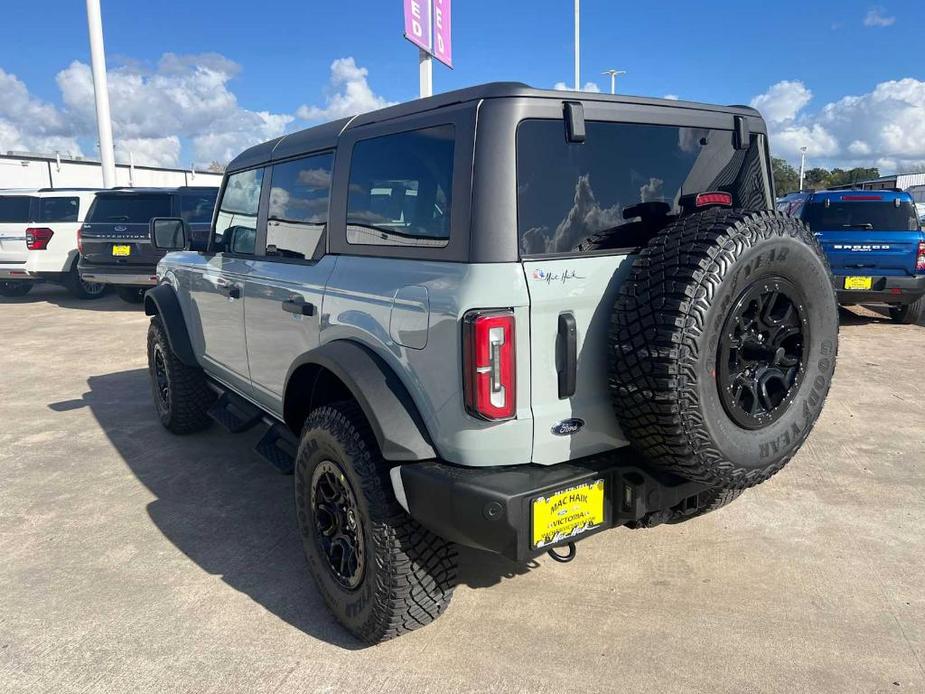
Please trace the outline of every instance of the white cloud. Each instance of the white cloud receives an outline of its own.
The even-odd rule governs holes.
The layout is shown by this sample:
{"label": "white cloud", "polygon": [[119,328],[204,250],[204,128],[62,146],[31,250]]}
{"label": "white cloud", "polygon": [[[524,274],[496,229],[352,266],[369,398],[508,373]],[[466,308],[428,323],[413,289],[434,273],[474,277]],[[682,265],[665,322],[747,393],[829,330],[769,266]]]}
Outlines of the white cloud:
{"label": "white cloud", "polygon": [[864,26],[871,27],[887,27],[893,25],[896,21],[896,17],[886,15],[887,10],[882,6],[877,5],[870,8],[867,13],[863,22]]}
{"label": "white cloud", "polygon": [[353,57],[335,59],[331,65],[329,93],[325,100],[325,106],[301,105],[295,114],[301,119],[308,121],[327,121],[355,115],[386,107],[394,104],[373,92],[367,81],[368,70],[357,65]]}
{"label": "white cloud", "polygon": [[34,151],[59,152],[75,155],[82,154],[80,146],[72,135],[66,115],[54,106],[32,96],[24,83],[15,76],[0,68],[0,152],[14,151]]}
{"label": "white cloud", "polygon": [[134,163],[152,166],[173,167],[177,166],[180,158],[181,148],[181,142],[177,136],[166,136],[168,137],[130,138],[116,139],[114,143],[116,161],[123,162],[128,162],[133,159]]}
{"label": "white cloud", "polygon": [[[585,84],[580,91],[595,93],[600,93],[601,91],[597,84],[589,81],[585,83]],[[563,81],[555,82],[553,89],[560,91],[572,91],[572,88]]]}
{"label": "white cloud", "polygon": [[[213,161],[226,162],[246,147],[282,134],[293,119],[292,115],[250,111],[240,106],[234,93],[229,90],[228,83],[241,69],[237,64],[218,54],[182,55],[166,53],[152,70],[133,63],[108,71],[112,118],[118,160],[126,160],[129,151],[134,151],[136,163],[179,166],[181,149],[178,138],[189,138],[193,144],[193,156],[201,165]],[[65,106],[75,125],[83,135],[92,136],[95,130],[95,106],[91,71],[88,65],[75,60],[69,67],[57,74],[57,81]]]}
{"label": "white cloud", "polygon": [[806,146],[808,155],[821,165],[849,167],[878,165],[885,170],[912,169],[925,165],[925,81],[906,78],[879,83],[871,92],[857,96],[847,96],[825,105],[818,112],[808,112],[806,108],[813,95],[802,82],[780,82],[752,100],[752,104],[762,110],[769,123],[772,150],[776,155],[795,160],[799,158],[800,146]]}
{"label": "white cloud", "polygon": [[812,93],[802,82],[785,80],[774,85],[766,92],[752,99],[751,106],[759,110],[769,123],[783,123],[791,120],[812,100]]}

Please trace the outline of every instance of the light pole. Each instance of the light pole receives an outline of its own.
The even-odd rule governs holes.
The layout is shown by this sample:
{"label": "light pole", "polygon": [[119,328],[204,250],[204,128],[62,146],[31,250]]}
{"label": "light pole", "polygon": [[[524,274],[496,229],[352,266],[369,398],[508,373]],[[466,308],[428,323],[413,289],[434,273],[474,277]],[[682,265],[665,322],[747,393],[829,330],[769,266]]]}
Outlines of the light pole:
{"label": "light pole", "polygon": [[626,75],[626,71],[622,70],[611,69],[603,72],[602,75],[609,75],[611,79],[611,94],[615,94],[615,90],[616,78],[618,76]]}
{"label": "light pole", "polygon": [[800,148],[801,154],[801,159],[799,179],[799,187],[801,193],[804,186],[805,164],[805,157],[807,149],[806,145]]}
{"label": "light pole", "polygon": [[103,183],[104,188],[115,187],[115,168],[111,118],[101,17],[100,0],[86,0],[91,59],[94,88]]}
{"label": "light pole", "polygon": [[580,0],[574,0],[574,87],[575,91],[580,91],[581,87],[580,78]]}

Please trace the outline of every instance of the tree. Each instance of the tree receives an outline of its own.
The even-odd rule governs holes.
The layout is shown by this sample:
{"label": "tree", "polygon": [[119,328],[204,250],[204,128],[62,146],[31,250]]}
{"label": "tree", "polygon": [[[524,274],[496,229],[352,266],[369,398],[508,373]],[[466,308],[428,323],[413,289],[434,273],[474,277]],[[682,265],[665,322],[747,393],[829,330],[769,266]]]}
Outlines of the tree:
{"label": "tree", "polygon": [[799,190],[799,176],[797,171],[787,162],[783,159],[772,156],[772,168],[775,186],[776,191],[778,195],[784,195]]}
{"label": "tree", "polygon": [[822,189],[830,185],[829,180],[830,174],[828,170],[820,167],[815,167],[805,171],[804,188],[813,190]]}
{"label": "tree", "polygon": [[224,173],[225,169],[226,169],[225,165],[217,161],[212,161],[207,168],[207,171],[215,173]]}

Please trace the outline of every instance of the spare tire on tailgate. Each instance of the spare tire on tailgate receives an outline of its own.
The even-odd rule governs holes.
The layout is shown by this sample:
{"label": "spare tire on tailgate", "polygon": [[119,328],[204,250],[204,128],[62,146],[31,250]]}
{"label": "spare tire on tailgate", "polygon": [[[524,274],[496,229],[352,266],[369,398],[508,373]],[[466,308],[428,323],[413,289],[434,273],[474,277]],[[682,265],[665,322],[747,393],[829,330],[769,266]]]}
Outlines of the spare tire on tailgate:
{"label": "spare tire on tailgate", "polygon": [[611,323],[610,389],[616,414],[626,436],[654,465],[683,476],[728,489],[742,489],[761,483],[780,470],[800,447],[820,414],[834,371],[837,351],[838,313],[829,266],[815,238],[801,221],[780,213],[711,208],[676,220],[657,234],[638,256],[616,302]]}

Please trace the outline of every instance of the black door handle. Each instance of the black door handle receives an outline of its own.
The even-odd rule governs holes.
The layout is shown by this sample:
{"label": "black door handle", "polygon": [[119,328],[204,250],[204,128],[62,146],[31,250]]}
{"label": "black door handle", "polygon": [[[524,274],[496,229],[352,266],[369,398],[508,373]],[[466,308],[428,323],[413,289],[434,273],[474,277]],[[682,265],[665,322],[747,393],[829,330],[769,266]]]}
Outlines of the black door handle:
{"label": "black door handle", "polygon": [[282,301],[281,306],[282,310],[289,313],[306,316],[313,316],[315,312],[315,308],[313,304],[305,301],[305,299],[301,297],[296,297]]}
{"label": "black door handle", "polygon": [[235,299],[239,299],[241,295],[241,291],[240,287],[233,285],[225,287],[220,287],[221,293],[230,298]]}
{"label": "black door handle", "polygon": [[577,328],[574,315],[570,313],[563,313],[558,316],[558,333],[557,337],[560,347],[561,362],[558,371],[558,391],[559,399],[566,399],[575,394],[576,388],[577,366]]}

